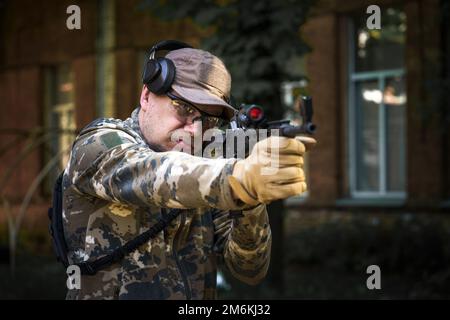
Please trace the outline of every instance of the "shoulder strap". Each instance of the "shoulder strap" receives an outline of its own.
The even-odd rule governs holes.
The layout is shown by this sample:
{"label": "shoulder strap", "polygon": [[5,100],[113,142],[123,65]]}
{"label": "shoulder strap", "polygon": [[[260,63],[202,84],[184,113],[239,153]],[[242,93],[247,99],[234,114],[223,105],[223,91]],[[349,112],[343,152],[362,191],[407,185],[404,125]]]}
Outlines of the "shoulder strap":
{"label": "shoulder strap", "polygon": [[[137,249],[137,248],[156,236],[160,232],[168,226],[180,213],[181,209],[172,209],[167,213],[166,209],[162,207],[162,213],[163,217],[158,220],[155,224],[146,231],[126,243],[122,246],[115,249],[113,252],[98,259],[75,264],[80,267],[81,274],[88,275],[94,275],[100,270],[120,261],[126,255]],[[68,251],[67,244],[65,240],[62,216],[62,182],[64,171],[58,177],[54,185],[52,206],[48,210],[48,215],[50,220],[49,231],[51,235],[54,250],[57,260],[63,264],[66,269],[70,264],[68,258]]]}
{"label": "shoulder strap", "polygon": [[52,199],[52,206],[48,210],[48,216],[50,220],[49,227],[49,231],[51,235],[54,250],[57,260],[61,262],[66,268],[69,264],[67,256],[67,245],[64,236],[64,231],[62,217],[62,181],[64,172],[61,172],[56,181],[54,185]]}
{"label": "shoulder strap", "polygon": [[180,214],[181,210],[179,209],[171,209],[167,215],[163,207],[163,218],[159,219],[150,229],[144,232],[115,250],[111,253],[93,261],[89,261],[75,264],[80,267],[81,274],[88,275],[95,275],[98,271],[107,267],[119,261],[124,258],[124,256],[132,252],[152,238],[153,238],[166,227],[172,221]]}

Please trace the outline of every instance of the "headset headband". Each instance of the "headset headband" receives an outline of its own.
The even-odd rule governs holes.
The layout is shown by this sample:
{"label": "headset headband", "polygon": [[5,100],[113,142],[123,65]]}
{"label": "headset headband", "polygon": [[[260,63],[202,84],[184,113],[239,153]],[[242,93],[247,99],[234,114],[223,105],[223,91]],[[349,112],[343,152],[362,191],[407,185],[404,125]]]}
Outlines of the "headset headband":
{"label": "headset headband", "polygon": [[180,41],[174,40],[165,40],[156,44],[151,48],[150,52],[149,59],[153,59],[155,58],[155,54],[158,50],[159,51],[165,50],[170,51],[176,50],[184,48],[191,48],[193,47],[188,44]]}

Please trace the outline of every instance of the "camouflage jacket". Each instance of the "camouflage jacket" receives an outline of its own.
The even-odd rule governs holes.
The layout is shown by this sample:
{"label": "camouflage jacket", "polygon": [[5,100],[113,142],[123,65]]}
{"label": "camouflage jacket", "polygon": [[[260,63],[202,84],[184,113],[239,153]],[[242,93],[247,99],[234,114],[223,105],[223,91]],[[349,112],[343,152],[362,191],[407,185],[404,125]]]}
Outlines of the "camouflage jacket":
{"label": "camouflage jacket", "polygon": [[181,209],[181,214],[162,232],[135,251],[127,255],[120,263],[114,264],[92,276],[81,276],[81,289],[68,291],[67,299],[215,299],[217,266],[218,258],[222,258],[233,275],[242,281],[252,284],[259,282],[266,274],[270,257],[271,235],[265,205],[260,205],[237,216],[231,216],[228,210],[243,209],[232,198],[227,176],[231,174],[235,159],[206,159],[175,151],[155,152],[146,143],[138,126],[138,107],[127,120],[109,119],[99,119],[84,128],[75,141],[63,179],[63,216],[66,240],[69,248],[69,262],[74,263],[94,260],[108,253],[145,231],[170,210]]}

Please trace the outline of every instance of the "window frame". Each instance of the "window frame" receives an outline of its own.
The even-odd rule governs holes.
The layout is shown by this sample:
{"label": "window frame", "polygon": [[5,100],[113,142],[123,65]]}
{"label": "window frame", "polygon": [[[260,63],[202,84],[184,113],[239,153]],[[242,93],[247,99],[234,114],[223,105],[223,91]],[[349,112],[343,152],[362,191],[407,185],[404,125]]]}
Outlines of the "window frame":
{"label": "window frame", "polygon": [[[386,78],[393,77],[405,77],[405,68],[373,71],[355,72],[355,49],[354,44],[356,40],[354,35],[355,27],[353,19],[348,18],[348,67],[347,71],[348,95],[348,138],[348,149],[349,159],[348,163],[349,181],[349,193],[352,199],[371,199],[376,198],[405,200],[407,196],[406,188],[408,183],[405,181],[405,191],[387,191],[387,157],[388,153],[386,121],[386,106],[382,100],[379,106],[378,111],[379,130],[378,134],[379,150],[378,154],[380,161],[378,172],[379,186],[378,191],[357,191],[357,177],[358,173],[357,158],[357,142],[356,135],[357,131],[356,120],[356,85],[358,81],[369,80],[376,80],[378,83],[378,87],[383,93]],[[407,160],[405,156],[404,169],[405,180],[406,179],[407,167]],[[406,133],[405,131],[405,154],[407,154]]]}
{"label": "window frame", "polygon": [[[43,185],[42,191],[45,196],[50,196],[53,190],[53,184],[60,172],[64,169],[67,164],[63,160],[67,160],[71,150],[70,145],[68,150],[62,150],[64,143],[76,138],[76,122],[75,83],[73,66],[69,63],[64,64],[50,65],[42,67],[43,79],[43,97],[44,113],[43,118],[45,130],[48,130],[48,138],[43,146],[44,150],[42,157],[43,165],[49,162],[55,155],[60,154],[60,158],[53,170],[50,171]],[[73,91],[69,101],[58,101],[57,97],[57,93],[59,82],[59,75],[64,68],[70,74],[69,78],[73,86]],[[73,112],[72,124],[67,128],[61,127],[61,120],[66,112]],[[60,130],[73,130],[73,133],[65,132]]]}

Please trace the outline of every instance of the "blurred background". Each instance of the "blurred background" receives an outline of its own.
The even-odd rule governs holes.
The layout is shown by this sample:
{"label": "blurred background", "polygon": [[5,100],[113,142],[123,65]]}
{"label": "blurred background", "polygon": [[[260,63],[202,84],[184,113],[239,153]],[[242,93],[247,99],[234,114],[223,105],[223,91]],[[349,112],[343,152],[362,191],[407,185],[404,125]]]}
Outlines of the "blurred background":
{"label": "blurred background", "polygon": [[[450,194],[449,149],[450,0],[379,0],[379,29],[370,28],[377,25],[376,11],[367,10],[373,1],[355,0],[305,0],[217,1],[77,0],[0,0],[0,299],[64,299],[66,275],[62,266],[56,262],[52,252],[47,215],[53,182],[66,163],[71,143],[79,130],[97,117],[127,118],[138,104],[142,67],[150,47],[160,40],[177,39],[208,50],[223,58],[233,76],[232,92],[237,102],[257,103],[264,107],[272,120],[284,118],[298,121],[298,98],[302,95],[312,95],[318,144],[307,156],[306,170],[309,188],[307,194],[270,206],[273,235],[272,261],[267,280],[255,287],[237,283],[224,269],[219,278],[219,298],[316,299],[450,299]],[[366,283],[369,265],[378,265],[381,271],[381,290],[368,290]],[[79,21],[67,10],[71,4],[79,8]]]}

